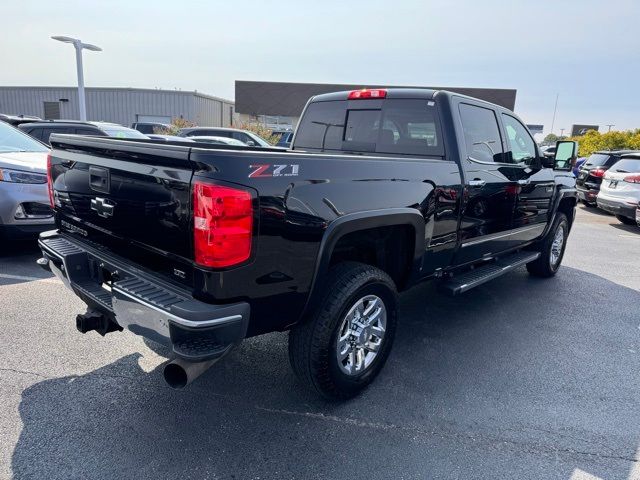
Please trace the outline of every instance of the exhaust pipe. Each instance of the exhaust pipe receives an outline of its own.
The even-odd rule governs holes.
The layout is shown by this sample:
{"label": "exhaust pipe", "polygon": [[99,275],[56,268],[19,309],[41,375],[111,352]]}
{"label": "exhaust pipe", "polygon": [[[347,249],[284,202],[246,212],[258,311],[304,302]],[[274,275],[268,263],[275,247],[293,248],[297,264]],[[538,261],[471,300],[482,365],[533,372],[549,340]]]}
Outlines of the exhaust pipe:
{"label": "exhaust pipe", "polygon": [[178,358],[166,364],[164,368],[164,379],[169,386],[174,389],[182,389],[191,383],[218,361],[220,359],[218,358],[201,362],[191,362]]}

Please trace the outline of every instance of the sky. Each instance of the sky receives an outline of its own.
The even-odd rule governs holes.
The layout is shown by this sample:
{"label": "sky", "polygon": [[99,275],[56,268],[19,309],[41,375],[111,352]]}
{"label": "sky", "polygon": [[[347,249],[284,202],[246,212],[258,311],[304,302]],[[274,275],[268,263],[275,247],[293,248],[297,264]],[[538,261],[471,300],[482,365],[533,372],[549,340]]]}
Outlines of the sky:
{"label": "sky", "polygon": [[3,0],[0,21],[0,86],[77,85],[73,47],[49,39],[50,35],[68,35],[102,47],[102,52],[84,52],[85,85],[99,87],[130,87],[193,90],[233,100],[235,80],[474,87],[518,89],[515,111],[528,124],[545,124],[545,133],[551,130],[555,99],[559,95],[554,131],[569,130],[572,124],[596,124],[606,131],[606,124],[614,124],[613,129],[640,128],[640,33],[640,0],[482,0],[401,0],[247,1],[83,0]]}

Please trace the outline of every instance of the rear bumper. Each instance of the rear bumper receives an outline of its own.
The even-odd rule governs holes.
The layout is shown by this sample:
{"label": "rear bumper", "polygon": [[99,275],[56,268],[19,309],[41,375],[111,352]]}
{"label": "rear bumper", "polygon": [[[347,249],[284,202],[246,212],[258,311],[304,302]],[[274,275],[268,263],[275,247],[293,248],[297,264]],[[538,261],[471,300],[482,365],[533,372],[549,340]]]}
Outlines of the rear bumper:
{"label": "rear bumper", "polygon": [[578,198],[589,203],[596,203],[596,198],[598,194],[599,190],[599,186],[596,188],[587,188],[583,186],[577,186],[576,184],[576,189]]}
{"label": "rear bumper", "polygon": [[636,205],[631,205],[627,203],[622,200],[617,200],[605,197],[601,193],[597,199],[597,206],[601,209],[613,214],[617,215],[621,215],[632,219],[636,219]]}
{"label": "rear bumper", "polygon": [[92,308],[98,309],[122,327],[149,339],[171,347],[176,356],[191,361],[201,361],[221,357],[235,344],[239,343],[246,335],[250,312],[249,304],[245,302],[223,305],[214,305],[202,302],[191,297],[188,292],[164,281],[154,274],[142,270],[123,259],[54,231],[41,233],[39,245],[51,271],[69,288]]}

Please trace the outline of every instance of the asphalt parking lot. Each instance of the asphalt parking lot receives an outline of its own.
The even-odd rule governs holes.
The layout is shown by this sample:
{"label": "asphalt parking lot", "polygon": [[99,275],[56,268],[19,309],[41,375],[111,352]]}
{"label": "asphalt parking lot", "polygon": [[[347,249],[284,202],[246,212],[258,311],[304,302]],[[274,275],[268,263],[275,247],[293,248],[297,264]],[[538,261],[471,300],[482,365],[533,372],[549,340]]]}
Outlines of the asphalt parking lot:
{"label": "asphalt parking lot", "polygon": [[195,479],[348,478],[387,479],[437,478],[484,479],[640,479],[640,228],[623,226],[613,217],[580,206],[561,271],[553,280],[532,279],[523,269],[454,299],[438,294],[433,284],[420,285],[403,294],[399,332],[389,362],[376,382],[362,396],[343,404],[328,404],[302,389],[287,364],[286,334],[273,334],[249,340],[190,387],[177,393],[164,385],[160,366],[166,360],[133,334],[117,333],[101,338],[95,331],[83,336],[75,330],[74,317],[83,309],[80,301],[59,282],[33,264],[39,252],[28,244],[5,246],[0,265],[0,478],[66,479],[165,478]]}

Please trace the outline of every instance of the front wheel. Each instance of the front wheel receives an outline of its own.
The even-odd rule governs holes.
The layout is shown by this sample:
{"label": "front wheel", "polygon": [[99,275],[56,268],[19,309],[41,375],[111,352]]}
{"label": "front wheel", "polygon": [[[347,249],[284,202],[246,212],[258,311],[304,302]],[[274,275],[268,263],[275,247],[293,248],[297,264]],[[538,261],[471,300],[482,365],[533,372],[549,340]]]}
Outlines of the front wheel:
{"label": "front wheel", "polygon": [[626,225],[636,225],[636,220],[622,215],[616,215],[616,219],[622,223]]}
{"label": "front wheel", "polygon": [[305,385],[328,399],[347,399],[353,397],[373,381],[384,365],[390,352],[397,324],[397,294],[394,282],[385,272],[373,266],[352,262],[345,262],[331,269],[317,309],[304,321],[292,329],[289,335],[289,358],[294,372]]}
{"label": "front wheel", "polygon": [[569,224],[566,216],[563,212],[558,212],[550,230],[544,239],[540,242],[538,250],[541,254],[535,261],[531,262],[526,265],[528,272],[532,275],[544,278],[554,276],[560,267],[566,246],[569,230]]}

